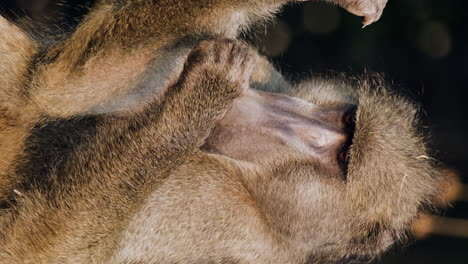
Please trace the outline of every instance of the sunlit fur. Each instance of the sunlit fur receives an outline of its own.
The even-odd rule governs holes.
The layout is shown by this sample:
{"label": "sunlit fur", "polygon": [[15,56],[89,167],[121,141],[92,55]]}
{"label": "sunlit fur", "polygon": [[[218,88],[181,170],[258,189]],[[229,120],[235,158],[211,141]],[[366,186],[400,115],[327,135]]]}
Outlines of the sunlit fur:
{"label": "sunlit fur", "polygon": [[[236,151],[218,148],[218,154],[207,154],[199,153],[175,171],[152,195],[124,232],[114,262],[133,261],[147,263],[335,263],[345,259],[349,261],[375,258],[395,243],[405,241],[406,235],[413,220],[438,194],[439,175],[435,172],[425,146],[424,139],[418,130],[417,112],[414,104],[396,94],[389,92],[380,78],[363,77],[353,85],[347,80],[338,78],[306,81],[295,87],[289,87],[290,93],[324,107],[345,102],[355,102],[358,107],[349,167],[345,179],[329,173],[308,157],[300,153],[272,148],[253,150],[260,154],[250,161],[243,161],[226,157],[222,152],[231,154]],[[223,139],[217,139],[213,144],[223,144]]]}
{"label": "sunlit fur", "polygon": [[[420,209],[436,192],[438,180],[416,128],[414,106],[398,96],[387,92],[380,83],[362,81],[355,92],[339,80],[304,82],[296,96],[323,105],[344,101],[358,103],[357,119],[346,180],[335,177],[300,153],[271,151],[252,162],[234,160],[227,155],[203,153],[199,150],[209,137],[212,129],[237,98],[248,88],[254,66],[252,85],[271,91],[294,91],[273,67],[244,44],[224,38],[234,36],[257,19],[268,17],[287,1],[223,1],[219,0],[193,1],[106,1],[102,0],[69,36],[48,46],[34,41],[18,27],[2,18],[0,22],[1,77],[0,110],[0,199],[0,262],[9,263],[331,263],[344,259],[372,258],[400,239]],[[215,40],[199,42],[207,37]]]}

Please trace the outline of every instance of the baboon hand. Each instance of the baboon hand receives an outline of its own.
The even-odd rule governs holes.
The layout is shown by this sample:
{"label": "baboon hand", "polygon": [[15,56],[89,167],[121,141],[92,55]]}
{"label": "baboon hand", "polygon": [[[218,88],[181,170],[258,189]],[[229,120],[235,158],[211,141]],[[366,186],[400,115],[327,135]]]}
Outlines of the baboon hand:
{"label": "baboon hand", "polygon": [[249,87],[250,80],[253,73],[254,65],[254,61],[253,50],[243,42],[231,39],[215,39],[202,41],[190,54],[186,64],[186,70],[189,75],[202,81],[207,81],[211,79],[217,83],[224,84],[228,87],[215,87],[218,89],[234,89],[240,94]]}
{"label": "baboon hand", "polygon": [[254,67],[252,49],[239,41],[227,39],[204,40],[196,46],[189,55],[179,80],[166,94],[163,119],[168,120],[170,132],[161,131],[161,135],[173,134],[177,125],[179,131],[192,141],[200,145],[210,130],[224,115],[234,101],[242,95],[249,86],[250,80]]}
{"label": "baboon hand", "polygon": [[338,4],[353,14],[363,17],[363,25],[366,26],[371,24],[379,20],[385,7],[387,3],[387,0],[339,0]]}

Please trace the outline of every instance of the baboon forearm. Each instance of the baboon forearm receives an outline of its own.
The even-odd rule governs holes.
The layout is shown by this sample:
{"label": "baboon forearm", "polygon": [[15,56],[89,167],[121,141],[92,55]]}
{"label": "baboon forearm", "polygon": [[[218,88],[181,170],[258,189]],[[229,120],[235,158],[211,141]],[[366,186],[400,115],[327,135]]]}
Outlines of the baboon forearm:
{"label": "baboon forearm", "polygon": [[[117,97],[123,96],[138,88],[136,82],[144,76],[144,72],[152,63],[169,64],[170,62],[158,61],[163,53],[174,48],[177,43],[189,37],[194,41],[214,36],[235,37],[244,28],[256,20],[267,17],[277,10],[289,0],[238,0],[234,1],[222,0],[189,0],[179,1],[163,0],[159,1],[139,0],[137,1],[103,1],[96,6],[69,38],[49,49],[41,62],[42,66],[37,68],[32,87],[31,97],[39,111],[49,116],[60,117],[88,114]],[[366,25],[379,18],[387,0],[368,0],[364,1],[350,0],[334,1],[354,13],[365,17]],[[151,78],[158,79],[169,78],[163,74],[159,73]],[[164,82],[161,82],[163,87],[154,87],[153,90],[157,92],[165,89]],[[115,109],[97,111],[103,113],[111,112]],[[94,92],[90,93],[90,87],[95,87]],[[129,109],[119,109],[125,111]]]}
{"label": "baboon forearm", "polygon": [[[148,161],[154,163],[151,170],[162,171],[174,166],[170,162],[184,159],[201,146],[215,124],[229,108],[232,102],[241,95],[248,86],[253,67],[251,51],[248,47],[233,40],[215,40],[203,42],[192,52],[187,61],[183,72],[177,83],[167,91],[162,101],[157,100],[140,113],[124,117],[110,117],[103,126],[103,131],[97,131],[98,137],[92,148],[86,151],[89,162],[83,160],[72,162],[78,169],[88,166],[96,166],[91,171],[101,170],[106,171],[116,168],[128,168],[123,171],[133,171],[142,168]],[[107,164],[94,163],[93,155],[124,155],[132,158],[132,162],[126,161],[122,163],[117,157]],[[151,188],[151,182],[158,177],[151,176],[147,179],[141,179],[142,175],[131,175],[137,177],[139,182],[145,182],[148,186],[143,188]],[[117,178],[116,181],[128,182],[130,178],[111,176]],[[83,174],[91,169],[83,169]]]}
{"label": "baboon forearm", "polygon": [[[207,0],[201,1],[189,0],[177,2],[169,0],[158,1],[143,0],[139,1],[126,1],[122,3],[114,1],[106,1],[97,5],[93,11],[80,25],[70,38],[49,51],[46,58],[70,71],[75,67],[84,65],[89,58],[99,53],[108,53],[112,50],[125,50],[131,48],[134,55],[140,51],[150,49],[154,51],[171,44],[175,40],[188,36],[194,37],[199,36],[207,37],[219,35],[227,37],[235,37],[241,26],[246,26],[250,17],[249,13],[261,8],[268,10],[275,10],[286,1],[276,0],[261,1],[243,0],[232,1],[220,0]],[[234,19],[239,21],[230,21]]]}
{"label": "baboon forearm", "polygon": [[12,165],[23,148],[23,143],[32,126],[29,122],[29,118],[24,115],[26,97],[23,90],[27,80],[28,66],[32,57],[36,53],[37,48],[34,42],[29,41],[29,37],[15,25],[4,18],[0,16],[0,120],[0,200],[3,200],[10,191],[10,186],[17,181],[16,177],[12,171]]}
{"label": "baboon forearm", "polygon": [[[123,117],[110,117],[102,123],[94,140],[77,151],[78,155],[72,156],[63,170],[52,173],[51,178],[62,179],[51,184],[43,195],[32,192],[25,192],[24,197],[19,198],[22,205],[18,210],[0,219],[2,226],[10,226],[0,232],[3,243],[0,247],[0,257],[12,263],[44,256],[37,262],[48,262],[48,258],[61,259],[60,255],[51,256],[55,251],[66,252],[67,242],[77,237],[81,238],[76,248],[80,248],[93,244],[99,244],[89,251],[99,253],[100,259],[90,259],[94,254],[77,252],[62,257],[68,261],[74,261],[71,255],[76,254],[77,260],[82,253],[87,256],[86,263],[94,261],[102,262],[112,251],[112,245],[118,240],[116,231],[122,228],[146,199],[147,195],[184,161],[193,156],[215,124],[229,107],[234,99],[240,96],[247,87],[251,69],[250,56],[245,47],[236,49],[231,40],[214,56],[208,56],[207,50],[218,48],[206,44],[192,53],[180,79],[165,95],[162,103],[152,103],[143,112]],[[22,249],[11,248],[19,238],[27,245],[40,241],[53,246],[53,250],[41,247],[41,255],[26,246]],[[215,64],[218,56],[221,58],[222,63]],[[33,223],[28,231],[23,228]],[[86,233],[100,230],[92,235]],[[65,221],[67,226],[60,225]],[[107,157],[104,163],[102,157]]]}
{"label": "baboon forearm", "polygon": [[[258,17],[265,17],[286,2],[281,0],[266,0],[262,1],[244,0],[233,1],[219,0],[154,1],[142,0],[140,1],[105,1],[97,5],[78,27],[71,37],[49,49],[36,72],[31,96],[41,112],[49,116],[66,117],[87,113],[110,98],[124,95],[136,87],[135,80],[141,78],[148,66],[159,59],[161,54],[168,51],[179,41],[188,37],[192,39],[203,39],[214,36],[235,37],[241,28],[245,27]],[[162,76],[153,76],[154,80],[168,77]],[[96,87],[93,93],[89,93],[90,87]],[[166,87],[155,87],[160,90]]]}
{"label": "baboon forearm", "polygon": [[[38,263],[49,263],[48,258],[73,261],[72,254],[61,256],[45,249],[40,255],[45,259],[38,259],[38,253],[26,246],[22,249],[9,248],[10,245],[17,245],[15,241],[22,240],[26,245],[36,243],[53,245],[54,250],[66,252],[67,242],[81,236],[77,249],[100,241],[98,245],[83,254],[88,256],[92,252],[98,252],[99,259],[94,261],[101,263],[106,256],[112,252],[112,246],[118,239],[118,233],[132,216],[140,207],[146,196],[160,184],[172,171],[193,154],[208,134],[210,128],[235,98],[240,94],[236,90],[222,95],[206,92],[206,82],[197,87],[183,87],[166,100],[167,108],[161,111],[161,107],[155,106],[151,107],[135,121],[108,119],[112,126],[101,129],[93,147],[82,151],[79,155],[70,160],[70,167],[58,173],[57,178],[68,178],[49,189],[45,195],[26,194],[21,202],[23,206],[12,217],[18,217],[13,221],[9,218],[2,218],[8,222],[13,222],[11,226],[0,233],[3,238],[0,248],[0,256],[5,262],[16,263],[29,259]],[[185,109],[189,115],[178,115],[180,109]],[[103,155],[109,161],[102,164]],[[207,104],[212,104],[213,108],[206,109]],[[75,252],[77,259],[81,252]],[[18,255],[10,256],[11,251]],[[68,226],[61,226],[64,221]],[[25,230],[24,226],[32,226]],[[216,92],[218,87],[212,87]],[[100,232],[93,233],[93,229]]]}

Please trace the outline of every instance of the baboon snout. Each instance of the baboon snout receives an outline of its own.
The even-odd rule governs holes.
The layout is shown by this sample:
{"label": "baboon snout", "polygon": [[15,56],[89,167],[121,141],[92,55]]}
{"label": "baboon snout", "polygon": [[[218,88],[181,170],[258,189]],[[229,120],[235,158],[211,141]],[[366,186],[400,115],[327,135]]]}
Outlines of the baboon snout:
{"label": "baboon snout", "polygon": [[356,106],[348,104],[338,104],[331,106],[321,107],[300,99],[279,94],[273,94],[249,89],[242,97],[235,102],[233,106],[213,131],[205,146],[207,150],[239,159],[251,161],[259,160],[259,156],[280,153],[285,156],[300,154],[335,171],[343,171],[346,167],[348,156],[348,149],[351,144],[354,130],[354,119]]}

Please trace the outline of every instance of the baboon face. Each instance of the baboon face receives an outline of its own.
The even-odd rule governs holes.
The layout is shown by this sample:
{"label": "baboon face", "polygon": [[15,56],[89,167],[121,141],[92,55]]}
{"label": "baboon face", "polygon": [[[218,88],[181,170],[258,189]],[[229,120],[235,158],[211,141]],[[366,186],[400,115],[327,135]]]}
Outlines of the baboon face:
{"label": "baboon face", "polygon": [[387,91],[377,77],[376,81],[362,80],[353,86],[336,80],[304,82],[289,93],[295,97],[250,90],[238,100],[214,130],[204,147],[205,151],[253,163],[261,172],[245,175],[244,181],[252,195],[264,212],[269,223],[281,230],[282,234],[301,246],[312,249],[311,255],[332,257],[373,256],[404,237],[404,233],[417,213],[435,192],[435,177],[421,135],[417,132],[415,106],[408,101]]}

